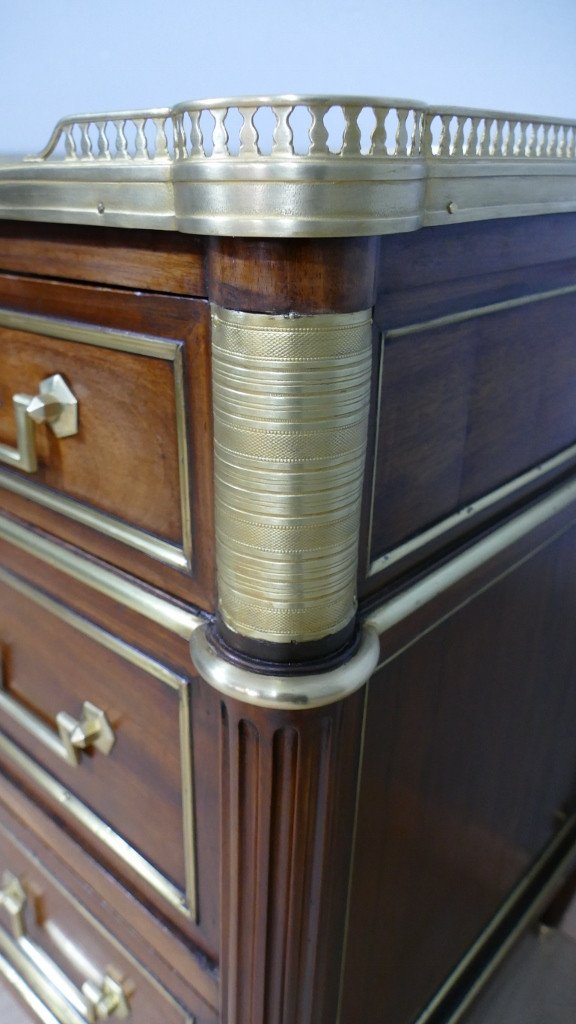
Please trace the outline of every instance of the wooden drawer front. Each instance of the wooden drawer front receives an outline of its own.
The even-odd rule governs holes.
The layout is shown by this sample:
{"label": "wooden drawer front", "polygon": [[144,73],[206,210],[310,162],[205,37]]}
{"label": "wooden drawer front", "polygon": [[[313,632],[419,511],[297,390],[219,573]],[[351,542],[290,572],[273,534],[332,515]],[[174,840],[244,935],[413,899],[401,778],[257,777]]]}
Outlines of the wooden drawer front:
{"label": "wooden drawer front", "polygon": [[38,462],[37,471],[30,473],[3,465],[0,474],[1,486],[169,564],[186,570],[191,568],[191,535],[188,472],[189,461],[183,379],[183,348],[180,342],[83,325],[74,326],[59,320],[0,310],[0,442],[15,449],[17,439],[13,401],[15,394],[37,395],[40,383],[57,373],[63,377],[78,400],[79,423],[76,435],[57,438],[48,425],[36,425],[33,430]]}
{"label": "wooden drawer front", "polygon": [[383,336],[373,492],[373,523],[370,544],[371,573],[378,571],[448,530],[471,523],[475,515],[509,503],[574,464],[576,457],[576,295],[572,287],[557,295],[546,293],[457,314],[434,321],[396,329]]}
{"label": "wooden drawer front", "polygon": [[[194,915],[194,870],[189,685],[187,680],[5,570],[0,570],[0,640],[3,659],[3,684],[0,690],[0,757],[37,789],[43,798],[60,805],[59,813],[70,817],[74,829],[102,854],[111,856],[137,885],[192,919]],[[111,750],[108,726],[113,735]],[[95,713],[105,713],[105,722]],[[72,739],[78,745],[70,750]]]}
{"label": "wooden drawer front", "polygon": [[10,835],[4,825],[0,825],[0,974],[17,989],[21,998],[45,1024],[82,1024],[106,1019],[135,1021],[140,1024],[193,1024],[192,1018],[79,903],[64,891],[56,879]]}

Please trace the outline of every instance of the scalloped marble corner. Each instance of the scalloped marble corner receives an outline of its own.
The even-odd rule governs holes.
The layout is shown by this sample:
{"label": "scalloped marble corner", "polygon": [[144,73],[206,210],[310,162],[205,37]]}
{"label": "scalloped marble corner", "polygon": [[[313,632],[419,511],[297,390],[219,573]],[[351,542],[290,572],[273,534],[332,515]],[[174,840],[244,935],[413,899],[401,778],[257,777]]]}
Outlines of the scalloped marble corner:
{"label": "scalloped marble corner", "polygon": [[198,234],[276,237],[337,237],[386,234],[458,222],[576,211],[576,122],[503,112],[431,107],[409,100],[362,97],[283,96],[279,97],[247,97],[180,104],[172,108],[69,117],[58,122],[46,147],[36,157],[0,162],[0,219],[172,230]]}

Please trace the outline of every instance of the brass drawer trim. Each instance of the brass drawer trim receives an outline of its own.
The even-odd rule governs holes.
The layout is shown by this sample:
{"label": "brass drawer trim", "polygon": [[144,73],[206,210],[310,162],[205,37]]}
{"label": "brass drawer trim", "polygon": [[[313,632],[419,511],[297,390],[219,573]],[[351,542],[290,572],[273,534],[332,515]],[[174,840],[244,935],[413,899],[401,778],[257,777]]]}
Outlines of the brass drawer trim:
{"label": "brass drawer trim", "polygon": [[16,547],[34,556],[48,565],[62,572],[134,611],[184,639],[189,640],[193,632],[205,621],[205,617],[188,607],[184,607],[152,590],[133,581],[89,557],[75,551],[28,527],[22,526],[10,518],[0,514],[0,537]]}
{"label": "brass drawer trim", "polygon": [[[185,875],[185,891],[176,885],[76,796],[9,738],[0,733],[0,751],[33,780],[50,798],[58,803],[101,843],[117,856],[166,902],[190,919],[196,919],[196,868],[194,846],[195,831],[193,797],[192,740],[190,724],[190,697],[188,681],[148,655],[136,649],[60,603],[7,570],[0,568],[0,581],[85,635],[176,691],[179,699],[179,724],[182,803],[183,848]],[[8,714],[59,757],[67,760],[61,738],[0,690],[0,710]]]}
{"label": "brass drawer trim", "polygon": [[56,715],[57,734],[44,723],[44,722],[13,699],[4,687],[3,665],[0,658],[0,711],[7,715],[30,734],[53,754],[72,766],[79,764],[81,751],[93,747],[105,754],[111,753],[115,740],[115,736],[105,713],[90,702],[84,701],[81,719],[77,720],[63,710]]}
{"label": "brass drawer trim", "polygon": [[54,490],[50,490],[32,480],[23,478],[0,468],[0,486],[6,489],[127,545],[158,561],[173,567],[192,571],[192,534],[190,500],[189,460],[183,367],[183,343],[179,341],[120,331],[42,316],[0,309],[0,327],[25,331],[76,343],[159,359],[172,363],[174,378],[176,431],[177,436],[182,545],[167,541],[101,510],[93,508]]}
{"label": "brass drawer trim", "polygon": [[0,949],[9,959],[24,979],[28,980],[43,1002],[65,1024],[76,1024],[77,1020],[83,1024],[96,1024],[98,1020],[127,1019],[130,1015],[128,993],[120,982],[107,972],[96,982],[89,978],[79,990],[57,964],[29,937],[26,924],[27,894],[19,879],[9,872],[4,872],[0,889],[0,905],[6,912],[9,921],[10,931],[0,926]]}
{"label": "brass drawer trim", "polygon": [[[112,954],[117,953],[130,963],[134,970],[173,1008],[182,1014],[181,1024],[195,1024],[196,1018],[190,1015],[155,976],[112,934],[78,900],[28,848],[0,821],[0,835],[20,852],[27,865],[31,864],[35,872],[43,876],[47,881],[74,909],[77,914],[86,921],[90,928],[103,939],[110,947]],[[42,1002],[37,993],[28,983],[29,979],[22,975],[0,950],[0,973],[37,1015],[44,1024],[68,1024],[68,1020],[61,1020]],[[84,1020],[76,1016],[71,1018],[70,1024],[85,1024]]]}

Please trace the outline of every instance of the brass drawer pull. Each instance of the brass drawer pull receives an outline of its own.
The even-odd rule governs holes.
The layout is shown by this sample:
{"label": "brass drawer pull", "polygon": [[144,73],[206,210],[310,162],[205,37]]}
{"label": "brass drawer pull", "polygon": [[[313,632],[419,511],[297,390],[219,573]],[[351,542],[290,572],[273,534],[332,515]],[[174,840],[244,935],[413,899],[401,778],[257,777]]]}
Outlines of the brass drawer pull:
{"label": "brass drawer pull", "polygon": [[115,743],[115,735],[105,712],[93,704],[87,701],[83,703],[81,717],[77,720],[63,710],[56,715],[57,733],[29,710],[12,697],[4,687],[2,666],[0,663],[0,711],[9,717],[55,755],[74,766],[79,763],[81,752],[93,748],[105,755],[109,755]]}
{"label": "brass drawer pull", "polygon": [[81,719],[75,719],[65,711],[59,712],[56,717],[59,734],[67,754],[67,760],[72,764],[79,763],[81,751],[94,748],[106,755],[110,754],[115,742],[115,735],[104,711],[89,702],[83,702]]}
{"label": "brass drawer pull", "polygon": [[15,394],[12,399],[17,433],[17,443],[15,447],[0,443],[0,462],[16,467],[27,473],[34,473],[38,467],[35,438],[34,423],[47,423],[57,437],[63,438],[74,435],[78,432],[78,404],[76,398],[61,375],[56,374],[41,381],[37,395]]}
{"label": "brass drawer pull", "polygon": [[19,879],[10,872],[4,872],[0,889],[0,907],[4,912],[8,927],[0,927],[0,950],[50,1010],[62,1024],[96,1024],[100,1021],[114,1019],[127,1019],[130,1015],[128,995],[123,984],[108,972],[101,976],[95,969],[92,977],[83,983],[80,990],[38,944],[29,938],[26,925],[27,895]]}

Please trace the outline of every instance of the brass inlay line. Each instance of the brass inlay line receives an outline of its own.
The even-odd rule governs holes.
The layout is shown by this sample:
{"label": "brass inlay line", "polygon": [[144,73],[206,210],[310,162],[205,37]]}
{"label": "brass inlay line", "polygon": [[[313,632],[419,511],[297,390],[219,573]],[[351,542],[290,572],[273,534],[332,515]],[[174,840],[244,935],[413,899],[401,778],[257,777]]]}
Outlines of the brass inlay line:
{"label": "brass inlay line", "polygon": [[[164,998],[176,1009],[183,1013],[182,1024],[194,1024],[194,1018],[188,1016],[170,993],[146,967],[121,943],[87,909],[52,873],[43,863],[39,861],[37,856],[28,848],[0,822],[0,831],[6,840],[20,851],[24,859],[33,863],[35,869],[47,878],[50,884],[73,906],[75,910],[89,925],[96,932],[115,950],[122,954],[158,993]],[[0,956],[0,973],[4,973],[4,965]],[[53,1018],[49,1018],[51,1024]]]}
{"label": "brass inlay line", "polygon": [[36,315],[0,309],[0,327],[28,332],[82,344],[163,360],[172,364],[174,384],[182,541],[181,545],[165,540],[110,514],[18,475],[0,470],[0,486],[132,547],[152,558],[177,568],[192,569],[192,537],[188,456],[188,444],[185,407],[182,342],[173,340],[161,340],[154,337]]}
{"label": "brass inlay line", "polygon": [[381,335],[378,401],[375,428],[375,436],[377,440],[372,478],[372,496],[367,544],[369,566],[368,576],[374,575],[396,563],[464,522],[469,521],[475,516],[567,463],[576,456],[576,443],[488,493],[464,505],[437,523],[423,530],[415,536],[370,561],[372,550],[373,527],[381,417],[385,374],[384,365],[387,340],[400,338],[498,313],[530,304],[576,294],[576,284],[471,309],[390,330]]}
{"label": "brass inlay line", "polygon": [[64,547],[44,536],[23,526],[0,514],[0,537],[38,558],[47,564],[100,592],[189,641],[194,630],[205,621],[201,615],[188,608],[182,608],[168,599],[131,581],[93,560]]}
{"label": "brass inlay line", "polygon": [[507,300],[457,312],[425,321],[391,329],[385,332],[385,338],[397,338],[454,324],[534,303],[548,300],[569,295],[576,293],[576,284]]}
{"label": "brass inlay line", "polygon": [[244,313],[213,307],[212,357],[214,392],[216,536],[220,610],[227,625],[240,634],[274,642],[304,641],[320,638],[343,629],[354,615],[360,505],[366,447],[371,361],[371,312],[292,317]]}
{"label": "brass inlay line", "polygon": [[[486,945],[529,890],[531,886],[576,828],[576,816],[571,816],[500,907],[497,912],[472,945],[427,1006],[418,1016],[413,1024],[428,1024],[442,1002],[458,984],[473,961]],[[457,1024],[486,982],[496,970],[519,936],[542,907],[544,907],[570,869],[576,857],[576,838],[571,845],[538,893],[537,897],[520,917],[500,947],[497,955],[482,970],[456,1010],[447,1020],[447,1024]]]}
{"label": "brass inlay line", "polygon": [[[507,522],[457,556],[438,568],[394,598],[384,603],[366,616],[365,622],[381,635],[428,603],[531,532],[557,515],[576,501],[576,481],[572,481],[560,488],[531,508]],[[535,555],[572,527],[576,521],[576,507],[573,517],[557,531],[485,585],[468,594],[461,607]],[[423,633],[409,641],[413,644]],[[456,609],[452,609],[448,614],[452,615]]]}
{"label": "brass inlay line", "polygon": [[58,1020],[46,1006],[30,986],[19,971],[15,969],[7,959],[0,954],[0,973],[26,1004],[43,1024],[80,1024],[77,1016],[70,1022]]}
{"label": "brass inlay line", "polygon": [[[169,903],[187,916],[194,916],[196,887],[195,875],[192,746],[188,681],[150,656],[126,643],[8,571],[0,567],[0,581],[4,583],[89,638],[176,691],[179,699],[178,723],[180,747],[183,845],[185,872],[185,889],[184,893],[84,804],[6,737],[0,735],[0,748],[32,778],[42,789],[59,802],[85,827],[126,863]],[[29,713],[14,711],[14,701],[4,691],[0,702],[12,717],[49,746],[51,742],[46,740],[47,727],[40,720],[31,728]],[[61,741],[54,737],[59,748]]]}

